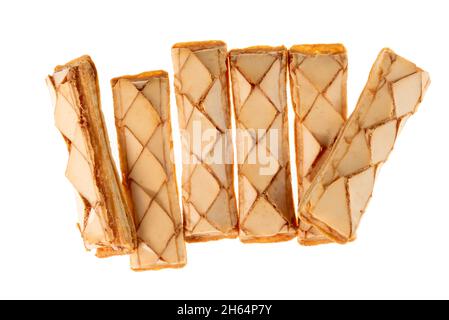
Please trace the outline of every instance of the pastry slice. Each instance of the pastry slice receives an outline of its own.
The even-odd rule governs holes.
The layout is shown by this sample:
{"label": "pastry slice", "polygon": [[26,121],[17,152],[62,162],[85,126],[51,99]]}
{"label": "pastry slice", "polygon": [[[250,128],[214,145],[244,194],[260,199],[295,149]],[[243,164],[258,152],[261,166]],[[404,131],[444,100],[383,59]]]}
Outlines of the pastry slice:
{"label": "pastry slice", "polygon": [[100,104],[100,96],[96,69],[90,57],[84,56],[63,66],[55,67],[55,73],[46,79],[55,105],[55,122],[67,145],[69,154],[66,176],[78,192],[80,215],[78,226],[87,249],[96,249],[97,256],[104,257],[112,255],[127,254],[135,250],[137,242],[136,234],[131,214],[127,204],[111,154],[108,136]]}
{"label": "pastry slice", "polygon": [[133,210],[138,239],[138,248],[131,256],[131,268],[136,271],[165,268],[169,267],[174,268],[183,267],[186,263],[186,252],[183,231],[183,227],[177,192],[175,166],[171,158],[173,154],[172,133],[170,118],[169,87],[168,74],[164,71],[152,71],[133,76],[125,76],[111,80],[114,98],[114,106],[123,184],[127,193],[130,205]]}
{"label": "pastry slice", "polygon": [[289,156],[289,147],[286,93],[286,75],[288,54],[285,47],[271,47],[259,46],[245,49],[232,50],[229,55],[237,132],[237,151],[239,182],[239,216],[240,238],[243,242],[271,242],[287,240],[295,237],[297,226],[293,205]]}
{"label": "pastry slice", "polygon": [[[347,59],[346,50],[342,44],[320,44],[316,45],[295,45],[289,51],[289,64],[291,95],[295,119],[295,140],[299,201],[301,200],[335,140],[340,130],[346,121],[347,107],[346,91],[347,87]],[[316,228],[299,219],[299,240],[302,245],[313,245],[331,241]]]}
{"label": "pastry slice", "polygon": [[234,238],[238,236],[238,224],[233,175],[233,146],[232,142],[227,57],[226,44],[220,41],[177,43],[172,48],[173,65],[175,73],[174,81],[182,143],[183,162],[182,179],[182,195],[185,235],[187,241],[192,242],[213,240],[225,238]]}
{"label": "pastry slice", "polygon": [[341,131],[328,156],[316,175],[311,185],[305,194],[299,208],[300,218],[306,222],[312,224],[332,240],[341,243],[345,243],[354,238],[361,218],[372,195],[373,187],[381,165],[386,161],[393,148],[399,133],[409,117],[415,113],[430,82],[428,73],[419,68],[411,62],[397,55],[389,49],[382,49],[371,71],[366,85],[360,97],[355,110]]}

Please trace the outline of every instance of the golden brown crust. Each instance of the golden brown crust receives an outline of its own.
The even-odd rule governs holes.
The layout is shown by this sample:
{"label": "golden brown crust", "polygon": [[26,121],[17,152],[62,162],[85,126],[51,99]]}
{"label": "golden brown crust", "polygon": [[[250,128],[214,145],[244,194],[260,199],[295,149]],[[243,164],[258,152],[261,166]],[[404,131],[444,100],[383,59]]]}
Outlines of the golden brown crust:
{"label": "golden brown crust", "polygon": [[184,48],[188,49],[192,51],[208,49],[215,49],[218,47],[226,47],[226,43],[222,41],[218,40],[209,40],[207,41],[199,41],[183,42],[177,43],[172,46],[172,49],[183,48]]}
{"label": "golden brown crust", "polygon": [[[314,246],[326,244],[330,244],[335,243],[330,239],[324,239],[318,240],[310,239],[298,238],[299,245],[300,244],[304,246]],[[348,240],[349,243],[355,241],[356,239],[356,237],[354,237]]]}
{"label": "golden brown crust", "polygon": [[304,238],[299,238],[298,236],[298,243],[303,246],[309,247],[314,246],[333,243],[333,241],[324,239],[318,240],[312,240]]}
{"label": "golden brown crust", "polygon": [[296,233],[292,232],[293,233],[285,234],[280,234],[272,236],[256,237],[252,236],[254,237],[245,238],[241,237],[240,240],[241,242],[246,244],[259,243],[270,243],[283,242],[288,241],[296,237]]}
{"label": "golden brown crust", "polygon": [[307,55],[330,54],[337,54],[346,53],[346,49],[343,44],[342,44],[336,43],[338,44],[308,44],[294,45],[291,47],[289,51],[293,53],[301,53]]}
{"label": "golden brown crust", "polygon": [[[103,152],[108,153],[104,156],[108,159],[99,159],[98,163],[101,167],[109,160],[108,166],[111,168],[100,168],[101,176],[97,178],[100,184],[103,184],[103,189],[106,196],[106,204],[109,208],[108,212],[110,215],[109,219],[110,223],[115,224],[112,228],[119,239],[119,241],[124,243],[123,249],[116,250],[118,254],[123,254],[132,252],[136,245],[137,241],[131,213],[125,202],[123,189],[119,188],[119,183],[118,173],[115,167],[110,147],[110,143],[105,122],[104,117],[100,110],[101,106],[100,101],[100,97],[98,97],[98,108],[93,108],[92,119],[95,117],[99,120],[101,126],[96,134],[105,141],[98,141],[97,146],[99,149],[94,155],[101,154],[100,150],[104,148]],[[92,60],[89,56],[84,56],[80,61],[75,60],[72,62],[75,66],[79,61],[79,66],[82,66],[84,62],[88,63],[90,68],[94,72],[96,87],[96,92],[98,95],[100,91],[96,67]],[[103,181],[104,176],[115,180],[114,186],[118,187],[118,190],[107,190],[107,182]],[[120,196],[122,204],[116,203],[117,199],[114,198]],[[124,218],[119,214],[123,209],[126,216]],[[90,70],[86,70],[89,76],[93,76]],[[92,131],[90,135],[96,135]],[[109,199],[110,196],[115,199]],[[118,211],[113,214],[112,211]],[[113,176],[109,176],[112,172]],[[90,129],[93,129],[91,125]]]}
{"label": "golden brown crust", "polygon": [[229,52],[230,57],[231,56],[244,53],[267,53],[274,52],[272,53],[279,52],[283,52],[287,50],[285,46],[275,46],[259,45],[257,46],[253,46],[245,48],[238,49],[234,49]]}
{"label": "golden brown crust", "polygon": [[212,241],[216,241],[226,239],[236,239],[238,236],[238,228],[234,228],[233,230],[228,232],[229,233],[218,235],[206,235],[202,236],[200,235],[196,235],[186,236],[185,238],[186,242],[191,243],[207,242]]}
{"label": "golden brown crust", "polygon": [[57,72],[64,70],[68,68],[80,66],[81,65],[87,63],[92,67],[96,75],[96,73],[97,73],[95,65],[92,59],[89,55],[84,55],[80,57],[72,60],[67,63],[64,65],[59,65],[54,68],[54,71]]}
{"label": "golden brown crust", "polygon": [[148,268],[131,268],[131,270],[137,273],[149,271],[156,271],[166,269],[180,269],[186,266],[186,263],[180,263],[178,264],[170,264],[160,265]]}
{"label": "golden brown crust", "polygon": [[115,256],[123,256],[128,255],[133,251],[125,250],[116,250],[111,248],[101,247],[96,250],[95,255],[98,258],[103,259]]}

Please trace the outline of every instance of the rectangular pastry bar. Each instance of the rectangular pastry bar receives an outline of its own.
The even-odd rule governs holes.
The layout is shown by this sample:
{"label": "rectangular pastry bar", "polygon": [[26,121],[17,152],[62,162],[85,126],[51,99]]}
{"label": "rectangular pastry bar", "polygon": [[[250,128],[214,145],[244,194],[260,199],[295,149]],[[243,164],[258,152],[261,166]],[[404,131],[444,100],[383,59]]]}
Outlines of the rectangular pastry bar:
{"label": "rectangular pastry bar", "polygon": [[130,206],[133,210],[138,239],[138,248],[131,256],[131,268],[137,271],[170,267],[183,267],[186,262],[186,253],[183,232],[182,218],[179,206],[174,163],[171,158],[173,153],[171,124],[170,119],[169,82],[167,73],[163,71],[153,71],[134,76],[125,76],[111,80],[113,90],[116,125],[119,147],[120,160],[123,177],[123,183],[128,196]]}
{"label": "rectangular pastry bar", "polygon": [[233,178],[233,152],[231,126],[226,43],[219,41],[176,43],[172,49],[172,55],[175,74],[174,81],[182,142],[183,160],[182,183],[182,198],[184,218],[184,224],[186,240],[191,242],[238,237],[238,227]]}
{"label": "rectangular pastry bar", "polygon": [[[346,50],[342,44],[321,44],[317,45],[295,45],[289,51],[289,63],[291,94],[295,120],[295,140],[299,201],[301,200],[335,140],[346,119],[347,111],[347,100],[346,96],[347,84],[347,59]],[[330,242],[328,238],[317,229],[303,221],[299,219],[299,240],[301,244],[310,245]]]}
{"label": "rectangular pastry bar", "polygon": [[394,146],[398,135],[408,118],[415,113],[430,82],[429,75],[414,64],[399,56],[389,49],[383,49],[379,55],[372,69],[366,85],[360,97],[355,110],[341,131],[333,147],[302,200],[299,210],[300,217],[316,227],[334,241],[344,243],[354,238],[361,218],[372,195],[373,187],[380,167],[387,159]]}
{"label": "rectangular pastry bar", "polygon": [[286,47],[271,47],[259,46],[245,49],[232,50],[229,55],[237,132],[237,150],[239,181],[239,217],[240,237],[243,242],[266,242],[287,240],[295,237],[297,224],[293,207],[289,155],[288,121],[287,114],[286,88],[287,52]]}
{"label": "rectangular pastry bar", "polygon": [[68,148],[69,158],[66,171],[66,175],[79,194],[80,206],[80,217],[78,226],[87,249],[97,249],[97,256],[102,257],[113,255],[131,253],[136,247],[136,234],[130,211],[127,204],[111,154],[108,136],[101,110],[99,89],[96,69],[90,57],[84,56],[63,66],[55,67],[55,73],[46,79],[55,105],[55,123],[63,136]]}

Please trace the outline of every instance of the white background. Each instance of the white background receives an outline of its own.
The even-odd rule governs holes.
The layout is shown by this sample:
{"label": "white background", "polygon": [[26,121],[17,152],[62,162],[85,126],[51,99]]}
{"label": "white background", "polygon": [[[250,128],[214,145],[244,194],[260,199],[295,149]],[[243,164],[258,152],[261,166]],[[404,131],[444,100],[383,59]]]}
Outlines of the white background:
{"label": "white background", "polygon": [[[449,298],[449,236],[448,181],[449,73],[447,32],[449,26],[447,1],[253,1],[234,0],[219,1],[39,1],[0,1],[0,105],[2,114],[0,128],[0,298],[238,298],[296,299],[301,298]],[[230,48],[264,44],[268,45],[341,42],[348,48],[349,61],[348,96],[351,112],[365,82],[372,64],[381,48],[387,46],[431,72],[432,84],[418,114],[409,121],[376,185],[374,196],[359,230],[357,241],[346,246],[334,245],[301,248],[294,240],[286,243],[243,245],[237,239],[188,245],[188,264],[184,269],[137,273],[129,270],[127,257],[100,260],[85,252],[75,224],[76,212],[74,192],[64,175],[67,158],[66,148],[53,123],[53,110],[43,78],[56,66],[84,54],[91,54],[98,67],[105,115],[114,151],[116,147],[110,77],[156,69],[165,69],[172,75],[170,48],[176,41],[223,39]],[[176,110],[172,96],[172,111]],[[178,132],[174,131],[178,147]]]}

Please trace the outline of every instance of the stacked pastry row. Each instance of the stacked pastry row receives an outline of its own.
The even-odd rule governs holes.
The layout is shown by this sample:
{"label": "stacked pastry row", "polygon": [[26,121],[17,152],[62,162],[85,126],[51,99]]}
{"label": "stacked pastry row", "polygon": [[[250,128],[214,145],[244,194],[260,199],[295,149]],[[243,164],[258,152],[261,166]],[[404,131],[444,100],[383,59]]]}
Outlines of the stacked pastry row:
{"label": "stacked pastry row", "polygon": [[[380,166],[386,161],[406,120],[415,113],[430,82],[428,74],[415,65],[388,49],[382,50],[373,66],[354,112],[348,120],[346,99],[347,55],[343,45],[298,45],[291,48],[260,46],[228,51],[224,42],[217,41],[178,43],[172,49],[174,80],[182,149],[182,210],[179,206],[172,138],[169,77],[165,71],[153,71],[111,80],[120,159],[121,179],[114,164],[101,108],[97,72],[91,59],[85,56],[56,68],[54,74],[47,79],[55,106],[56,125],[62,134],[69,152],[66,175],[77,191],[80,211],[78,226],[87,249],[95,249],[98,257],[130,254],[132,270],[144,270],[183,266],[186,262],[185,242],[204,241],[238,237],[244,242],[275,242],[298,237],[300,244],[309,245],[331,242],[345,243],[354,239],[358,225],[370,199]],[[288,127],[287,78],[288,74],[293,108],[299,204],[298,214],[294,210],[291,180]],[[234,187],[233,166],[238,165],[238,207]],[[234,149],[231,121],[231,104],[234,111],[236,141]]]}

